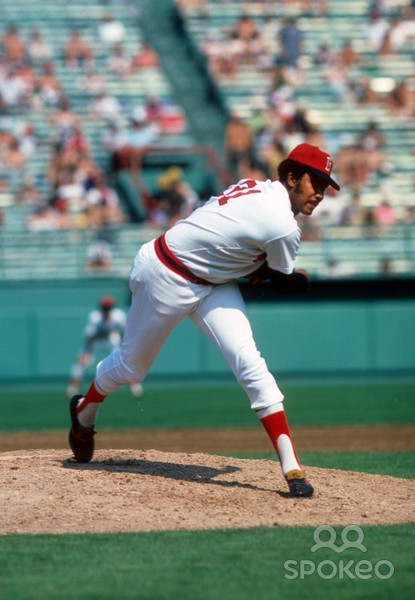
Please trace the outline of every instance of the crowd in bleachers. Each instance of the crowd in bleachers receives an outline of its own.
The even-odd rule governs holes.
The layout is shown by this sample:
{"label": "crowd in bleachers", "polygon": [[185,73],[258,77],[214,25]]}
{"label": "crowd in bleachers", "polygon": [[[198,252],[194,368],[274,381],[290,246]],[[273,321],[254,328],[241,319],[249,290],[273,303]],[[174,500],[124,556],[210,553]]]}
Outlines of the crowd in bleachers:
{"label": "crowd in bleachers", "polygon": [[[380,228],[414,223],[415,153],[415,4],[414,0],[359,0],[353,3],[342,0],[241,1],[201,0],[175,0],[186,30],[206,60],[207,70],[220,93],[230,116],[224,135],[224,157],[230,180],[249,177],[276,179],[276,167],[295,144],[305,141],[328,149],[334,155],[336,173],[343,191],[328,197],[314,218],[302,224],[305,240],[322,240],[324,225],[365,227],[362,235],[377,236]],[[7,227],[7,205],[25,206],[25,227],[32,232],[59,229],[76,229],[102,232],[90,250],[90,268],[96,264],[107,270],[111,258],[105,230],[128,224],[132,217],[123,204],[114,184],[116,174],[128,169],[137,195],[138,220],[149,227],[164,228],[194,209],[200,199],[178,168],[162,173],[150,191],[142,176],[142,162],[148,149],[186,134],[186,117],[171,97],[169,84],[160,67],[160,59],[140,33],[136,16],[122,20],[93,2],[87,7],[95,17],[58,18],[55,13],[51,23],[38,18],[4,20],[0,36],[0,225]],[[89,13],[82,4],[80,15]]]}
{"label": "crowd in bleachers", "polygon": [[276,166],[297,143],[306,142],[328,149],[334,156],[336,173],[342,187],[341,193],[330,194],[311,219],[300,219],[305,240],[324,240],[324,226],[358,227],[362,238],[378,236],[396,224],[414,224],[415,157],[415,2],[411,0],[385,2],[381,0],[302,2],[235,1],[226,3],[213,0],[177,0],[176,4],[189,35],[205,59],[207,67],[231,115],[225,133],[225,157],[233,178],[245,177],[276,178]]}
{"label": "crowd in bleachers", "polygon": [[[54,21],[49,26],[29,16],[27,23],[5,22],[0,37],[0,200],[3,207],[9,204],[24,204],[33,206],[27,213],[26,225],[30,231],[76,228],[100,229],[130,220],[131,216],[123,208],[110,176],[112,167],[145,152],[149,146],[162,142],[165,138],[180,135],[186,128],[185,116],[168,93],[158,96],[157,82],[162,81],[168,89],[160,68],[158,56],[140,35],[136,27],[127,36],[127,25],[102,8],[100,17],[85,25],[81,19]],[[123,92],[137,74],[145,77],[148,72],[150,83],[145,92],[136,84],[137,95],[130,94],[126,102]],[[154,217],[148,206],[143,217],[151,225]],[[3,209],[2,222],[7,225],[7,217]],[[95,140],[91,140],[91,127],[95,134]],[[45,159],[39,163],[38,154]]]}

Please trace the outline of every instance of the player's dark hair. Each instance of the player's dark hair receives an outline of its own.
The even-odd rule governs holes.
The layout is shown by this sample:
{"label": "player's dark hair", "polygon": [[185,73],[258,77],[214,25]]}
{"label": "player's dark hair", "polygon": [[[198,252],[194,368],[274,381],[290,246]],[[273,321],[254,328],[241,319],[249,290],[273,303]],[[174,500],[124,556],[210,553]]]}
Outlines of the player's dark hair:
{"label": "player's dark hair", "polygon": [[307,166],[300,163],[291,159],[285,159],[278,165],[278,176],[281,183],[285,184],[290,173],[293,175],[294,179],[301,179],[304,174],[308,171]]}

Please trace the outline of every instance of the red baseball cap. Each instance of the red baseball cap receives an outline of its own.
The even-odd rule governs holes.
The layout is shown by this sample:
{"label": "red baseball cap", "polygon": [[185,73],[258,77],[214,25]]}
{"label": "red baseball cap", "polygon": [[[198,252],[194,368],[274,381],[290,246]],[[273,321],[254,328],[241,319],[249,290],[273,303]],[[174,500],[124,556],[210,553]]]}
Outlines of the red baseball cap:
{"label": "red baseball cap", "polygon": [[287,158],[295,161],[307,166],[312,173],[325,180],[335,189],[339,191],[341,187],[331,178],[331,174],[334,163],[330,155],[324,152],[317,147],[306,143],[303,143],[296,146],[290,153]]}
{"label": "red baseball cap", "polygon": [[116,302],[114,297],[110,296],[102,296],[100,300],[100,306],[104,309],[110,309],[114,306]]}

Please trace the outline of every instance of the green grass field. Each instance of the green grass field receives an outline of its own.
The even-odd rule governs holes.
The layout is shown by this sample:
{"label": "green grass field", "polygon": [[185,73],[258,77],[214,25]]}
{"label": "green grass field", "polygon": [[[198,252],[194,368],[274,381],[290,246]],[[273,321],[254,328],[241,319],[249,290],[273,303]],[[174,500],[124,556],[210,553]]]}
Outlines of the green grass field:
{"label": "green grass field", "polygon": [[[16,535],[0,537],[0,600],[128,600],[254,600],[295,599],[305,594],[314,600],[343,599],[381,600],[389,598],[412,599],[415,580],[413,560],[415,525],[408,524],[392,526],[362,526],[367,553],[351,548],[340,555],[327,548],[312,554],[314,527],[286,527],[207,531],[183,531],[105,535]],[[103,428],[259,426],[243,393],[235,384],[220,382],[214,385],[148,383],[144,396],[138,400],[131,397],[127,389],[120,390],[102,406],[99,424]],[[283,387],[286,397],[286,409],[291,423],[297,425],[331,425],[395,423],[415,423],[415,382],[385,380],[374,382],[288,382]],[[68,429],[67,401],[61,388],[36,386],[8,386],[0,389],[1,431]],[[414,452],[308,452],[301,456],[304,464],[415,478]],[[270,454],[248,456],[251,458],[275,458]],[[336,527],[337,537],[341,535],[342,528]]]}
{"label": "green grass field", "polygon": [[[145,600],[208,600],[297,599],[303,596],[314,599],[395,599],[404,600],[412,598],[415,581],[413,562],[414,525],[388,527],[362,527],[366,552],[356,549],[347,549],[340,555],[327,548],[312,554],[314,528],[307,527],[255,528],[245,530],[143,533],[114,535],[14,536],[0,538],[0,587],[2,600],[67,600],[92,599],[113,600],[136,599]],[[342,528],[336,528],[337,538],[341,535]]]}
{"label": "green grass field", "polygon": [[[131,396],[128,387],[123,387],[107,399],[100,410],[99,425],[101,429],[121,429],[144,428],[257,426],[258,422],[242,389],[235,382],[218,382],[217,384],[177,383],[163,384],[151,383],[145,384],[145,393],[139,400]],[[285,408],[291,425],[365,425],[387,423],[396,424],[415,423],[415,380],[408,381],[390,380],[371,382],[365,381],[361,382],[340,380],[333,382],[288,382],[281,387],[285,395]],[[0,431],[68,429],[68,401],[64,392],[64,387],[38,386],[12,386],[0,388],[0,406],[1,412]]]}
{"label": "green grass field", "polygon": [[[377,452],[320,452],[302,452],[300,457],[303,464],[309,466],[353,471],[392,476],[411,479],[415,478],[415,453],[411,451]],[[267,453],[233,453],[232,456],[239,458],[263,459],[276,460],[275,452]]]}

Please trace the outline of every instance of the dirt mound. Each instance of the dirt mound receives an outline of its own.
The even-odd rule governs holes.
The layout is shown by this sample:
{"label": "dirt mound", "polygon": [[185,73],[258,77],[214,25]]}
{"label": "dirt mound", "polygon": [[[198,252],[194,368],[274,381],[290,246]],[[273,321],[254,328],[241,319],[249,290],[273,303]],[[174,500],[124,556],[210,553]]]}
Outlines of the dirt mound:
{"label": "dirt mound", "polygon": [[[102,448],[156,449],[166,452],[193,452],[228,454],[246,452],[269,452],[274,450],[262,427],[194,428],[113,430],[100,430],[97,439],[97,447]],[[383,424],[366,426],[293,426],[291,430],[298,452],[307,451],[386,451],[415,450],[415,425],[387,425]],[[41,449],[68,448],[67,431],[60,431],[32,431],[2,432],[0,438],[0,451],[10,451],[36,448]]]}
{"label": "dirt mound", "polygon": [[98,450],[91,463],[83,465],[72,462],[68,450],[22,450],[0,454],[0,471],[1,475],[0,502],[3,509],[0,516],[0,534],[33,533],[62,533],[152,531],[159,530],[233,528],[260,526],[301,525],[390,524],[415,521],[414,505],[415,481],[384,476],[309,467],[306,471],[316,490],[313,499],[292,499],[288,497],[286,484],[275,461],[266,460],[247,460],[203,454],[169,453],[152,450]]}

